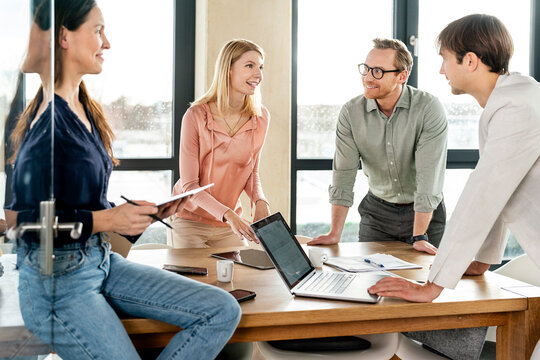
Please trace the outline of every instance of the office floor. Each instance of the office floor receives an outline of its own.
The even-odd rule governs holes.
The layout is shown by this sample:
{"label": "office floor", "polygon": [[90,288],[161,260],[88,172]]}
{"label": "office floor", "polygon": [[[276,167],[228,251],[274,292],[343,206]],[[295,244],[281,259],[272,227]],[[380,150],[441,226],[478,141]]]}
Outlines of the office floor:
{"label": "office floor", "polygon": [[[486,342],[486,343],[479,359],[480,360],[494,360],[496,359],[495,350],[495,343],[491,342]],[[254,349],[252,360],[266,360],[259,351],[255,348]],[[401,360],[400,358],[394,355],[394,356],[391,360]]]}
{"label": "office floor", "polygon": [[[486,342],[483,350],[479,360],[495,360],[495,343],[491,342]],[[255,346],[254,348],[253,355],[251,360],[265,360],[265,359]],[[54,354],[49,354],[44,360],[63,360],[59,356]],[[396,355],[390,360],[400,360]],[[142,359],[150,359],[150,356],[146,357],[146,356]]]}

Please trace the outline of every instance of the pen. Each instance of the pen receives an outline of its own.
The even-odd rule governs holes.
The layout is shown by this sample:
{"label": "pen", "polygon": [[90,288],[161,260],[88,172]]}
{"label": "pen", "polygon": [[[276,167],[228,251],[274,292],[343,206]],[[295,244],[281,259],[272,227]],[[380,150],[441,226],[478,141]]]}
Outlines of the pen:
{"label": "pen", "polygon": [[384,268],[384,265],[382,264],[377,263],[372,261],[372,260],[366,258],[363,260],[367,263],[372,264],[379,267]]}
{"label": "pen", "polygon": [[[168,228],[173,229],[170,225],[166,223],[161,219],[154,214],[151,214],[150,217],[157,221],[158,221],[168,227]],[[121,198],[125,200],[126,202],[135,206],[139,206],[138,204],[126,198],[125,196],[121,195]]]}

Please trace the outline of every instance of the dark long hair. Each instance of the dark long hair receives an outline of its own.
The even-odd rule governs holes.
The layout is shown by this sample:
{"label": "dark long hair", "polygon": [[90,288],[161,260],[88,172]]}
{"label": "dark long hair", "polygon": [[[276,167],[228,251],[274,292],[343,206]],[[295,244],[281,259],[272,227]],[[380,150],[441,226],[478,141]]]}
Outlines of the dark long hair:
{"label": "dark long hair", "polygon": [[[96,5],[95,0],[55,0],[55,21],[54,36],[55,40],[54,63],[54,84],[62,82],[62,73],[63,69],[62,56],[62,50],[60,46],[60,31],[64,27],[70,31],[75,31],[86,21],[89,13]],[[79,99],[86,108],[92,117],[97,130],[100,136],[106,150],[112,160],[114,165],[118,165],[119,161],[113,155],[112,143],[114,136],[112,130],[106,120],[102,107],[95,101],[91,98],[83,81],[81,81],[79,88]],[[42,88],[41,88],[21,116],[11,136],[11,141],[15,149],[14,154],[10,160],[14,161],[18,149],[27,130],[32,116],[43,98]]]}

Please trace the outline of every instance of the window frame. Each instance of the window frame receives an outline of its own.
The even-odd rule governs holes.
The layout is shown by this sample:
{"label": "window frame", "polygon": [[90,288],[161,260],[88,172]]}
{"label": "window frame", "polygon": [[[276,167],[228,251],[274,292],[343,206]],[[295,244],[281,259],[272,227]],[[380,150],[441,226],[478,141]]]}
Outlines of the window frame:
{"label": "window frame", "polygon": [[[291,93],[291,172],[290,227],[296,234],[297,186],[298,171],[315,170],[313,171],[332,170],[332,159],[315,159],[297,158],[298,128],[297,116],[297,99],[298,37],[298,0],[292,0],[292,61],[291,82],[292,86]],[[414,65],[407,83],[416,87],[418,82],[418,57],[414,55],[414,50],[408,39],[412,36],[418,37],[419,7],[419,0],[394,0],[393,21],[393,37],[403,41],[413,55]],[[540,6],[535,0],[530,0],[531,6],[531,32],[530,55],[530,75],[540,82],[540,55],[535,60],[535,53],[540,54]],[[479,159],[479,149],[448,149],[446,169],[474,169]]]}

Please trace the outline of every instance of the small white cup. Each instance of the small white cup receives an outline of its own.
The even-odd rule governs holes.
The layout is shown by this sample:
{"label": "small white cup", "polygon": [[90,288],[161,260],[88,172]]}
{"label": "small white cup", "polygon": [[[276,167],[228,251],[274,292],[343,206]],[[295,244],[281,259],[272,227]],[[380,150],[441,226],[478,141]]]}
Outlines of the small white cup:
{"label": "small white cup", "polygon": [[219,282],[231,282],[233,279],[234,266],[234,262],[231,260],[218,260],[217,263],[217,278]]}
{"label": "small white cup", "polygon": [[312,263],[314,267],[318,268],[322,267],[324,261],[328,260],[328,256],[324,250],[325,249],[319,248],[309,248],[309,252],[308,252],[310,260]]}

